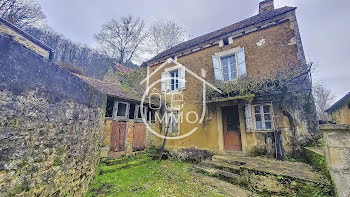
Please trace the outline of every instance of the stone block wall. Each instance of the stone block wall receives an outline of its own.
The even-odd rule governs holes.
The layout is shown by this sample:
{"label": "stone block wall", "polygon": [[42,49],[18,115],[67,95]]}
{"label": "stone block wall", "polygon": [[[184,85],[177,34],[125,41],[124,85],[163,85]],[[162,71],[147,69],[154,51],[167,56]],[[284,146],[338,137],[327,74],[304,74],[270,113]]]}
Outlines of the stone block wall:
{"label": "stone block wall", "polygon": [[350,125],[323,125],[319,127],[322,132],[325,143],[325,153],[327,165],[333,182],[334,183],[337,196],[342,197],[346,197],[350,196]]}
{"label": "stone block wall", "polygon": [[99,158],[99,154],[102,143],[106,96],[97,91],[77,77],[65,70],[57,66],[43,57],[24,47],[19,43],[8,37],[0,35],[0,196],[82,196],[88,191],[88,186],[94,177]]}

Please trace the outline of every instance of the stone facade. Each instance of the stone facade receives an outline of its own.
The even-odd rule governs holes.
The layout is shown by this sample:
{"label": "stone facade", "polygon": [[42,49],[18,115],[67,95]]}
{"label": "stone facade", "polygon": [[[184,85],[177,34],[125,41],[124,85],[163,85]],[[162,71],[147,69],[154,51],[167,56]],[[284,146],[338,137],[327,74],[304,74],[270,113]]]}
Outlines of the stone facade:
{"label": "stone facade", "polygon": [[[274,77],[285,70],[292,69],[297,69],[306,67],[304,53],[294,10],[245,28],[229,35],[229,44],[223,45],[223,40],[215,40],[203,47],[199,46],[191,51],[181,51],[174,55],[177,61],[198,76],[202,76],[204,68],[205,80],[215,85],[215,80],[212,56],[216,54],[221,53],[239,48],[244,48],[245,54],[247,79],[256,80],[268,77]],[[238,99],[237,100],[213,102],[207,105],[206,116],[202,124],[191,124],[185,123],[179,124],[181,136],[195,127],[199,128],[197,132],[188,137],[178,140],[171,140],[167,141],[167,148],[174,149],[189,147],[194,146],[201,149],[206,149],[223,152],[225,151],[224,146],[222,111],[222,107],[228,106],[239,105],[240,132],[241,132],[242,151],[247,153],[252,151],[256,148],[265,148],[267,136],[273,136],[268,132],[248,132],[247,129],[244,106],[246,102]],[[304,94],[297,93],[291,96],[285,106],[294,118],[294,123],[291,123],[289,118],[283,112],[279,105],[279,97],[272,97],[268,100],[273,104],[274,115],[276,126],[282,133],[283,147],[288,155],[296,151],[294,149],[300,150],[301,144],[306,144],[312,137],[310,133],[317,132],[316,123],[316,118],[312,101],[308,107],[308,93]],[[202,81],[198,80],[193,74],[186,72],[186,87],[182,90],[176,91],[177,94],[182,94],[184,106],[181,110],[183,114],[193,111],[202,114]],[[163,60],[149,63],[147,68],[150,76],[148,84],[152,84],[161,79],[162,73],[176,66],[174,63],[169,63],[163,66]],[[308,81],[300,83],[307,89],[311,89],[311,84]],[[155,88],[160,92],[162,83],[158,83],[151,89]],[[160,126],[155,129],[164,134],[164,127]],[[263,103],[255,98],[255,103]]]}
{"label": "stone facade", "polygon": [[6,36],[0,36],[0,163],[0,196],[8,196],[12,195],[23,196],[82,196],[87,192],[88,186],[94,177],[99,158],[103,135],[103,127],[105,111],[106,96],[99,92],[77,77],[30,50],[14,40]]}
{"label": "stone facade", "polygon": [[346,197],[350,196],[350,142],[350,125],[323,125],[319,127],[323,134],[323,138],[325,142],[325,146],[324,148],[326,159],[327,165],[330,172],[333,183],[334,183],[337,196],[342,197]]}

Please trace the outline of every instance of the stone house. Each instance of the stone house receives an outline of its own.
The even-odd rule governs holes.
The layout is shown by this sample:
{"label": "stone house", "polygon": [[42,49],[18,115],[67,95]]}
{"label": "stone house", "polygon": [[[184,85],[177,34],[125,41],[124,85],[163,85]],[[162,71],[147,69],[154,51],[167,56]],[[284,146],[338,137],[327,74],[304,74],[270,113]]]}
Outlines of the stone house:
{"label": "stone house", "polygon": [[[166,128],[170,128],[166,149],[176,149],[194,146],[199,149],[205,149],[222,153],[237,151],[245,153],[254,152],[264,152],[281,157],[285,154],[293,154],[312,139],[312,134],[317,131],[313,100],[311,96],[311,87],[309,69],[306,63],[302,44],[295,13],[296,7],[284,7],[275,9],[273,0],[266,0],[259,3],[259,14],[215,31],[182,43],[161,53],[142,65],[147,68],[147,79],[145,84],[152,89],[156,89],[163,94],[165,99],[176,96],[180,97],[182,108],[177,110],[171,109],[160,110],[160,114],[175,113],[174,118],[192,116],[192,120],[196,120],[195,114],[205,114],[205,118],[196,122],[173,121],[166,126],[156,122],[155,131],[165,135]],[[203,94],[204,83],[195,76],[201,76],[209,84],[219,89],[220,93],[212,88]],[[186,135],[194,126],[198,130],[191,135],[173,141],[171,137]],[[205,107],[201,102],[205,99]]]}
{"label": "stone house", "polygon": [[[120,84],[101,81],[96,79],[75,74],[80,78],[101,92],[107,95],[106,110],[104,128],[104,135],[102,145],[104,150],[120,154],[128,154],[137,151],[144,150],[146,147],[146,128],[143,122],[141,113],[148,114],[147,107],[146,105],[144,108],[140,107],[140,99],[129,91],[121,87]],[[148,115],[149,120],[151,121],[150,116]]]}
{"label": "stone house", "polygon": [[326,111],[330,117],[330,120],[337,123],[338,124],[350,124],[350,93],[348,93],[342,98],[334,104],[329,108]]}

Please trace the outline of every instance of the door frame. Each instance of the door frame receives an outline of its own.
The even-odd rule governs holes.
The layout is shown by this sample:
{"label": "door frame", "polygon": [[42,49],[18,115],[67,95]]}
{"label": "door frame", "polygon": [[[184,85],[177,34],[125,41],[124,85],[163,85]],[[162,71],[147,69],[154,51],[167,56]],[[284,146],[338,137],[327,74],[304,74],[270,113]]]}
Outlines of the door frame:
{"label": "door frame", "polygon": [[218,136],[218,142],[219,152],[223,153],[227,152],[224,148],[224,139],[223,122],[222,111],[222,107],[237,105],[238,105],[239,119],[240,123],[241,141],[242,151],[240,152],[246,153],[248,152],[247,147],[247,136],[245,118],[244,105],[243,103],[239,103],[232,101],[227,101],[229,102],[221,103],[216,103],[216,113]]}

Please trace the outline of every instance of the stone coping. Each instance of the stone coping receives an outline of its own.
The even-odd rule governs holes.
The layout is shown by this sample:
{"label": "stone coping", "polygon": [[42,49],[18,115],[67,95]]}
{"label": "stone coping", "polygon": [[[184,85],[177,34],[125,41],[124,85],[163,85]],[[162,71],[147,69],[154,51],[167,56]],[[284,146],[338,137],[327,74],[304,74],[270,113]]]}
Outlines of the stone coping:
{"label": "stone coping", "polygon": [[320,130],[325,131],[349,131],[350,133],[350,125],[344,124],[326,124],[324,125],[320,125],[319,128]]}

